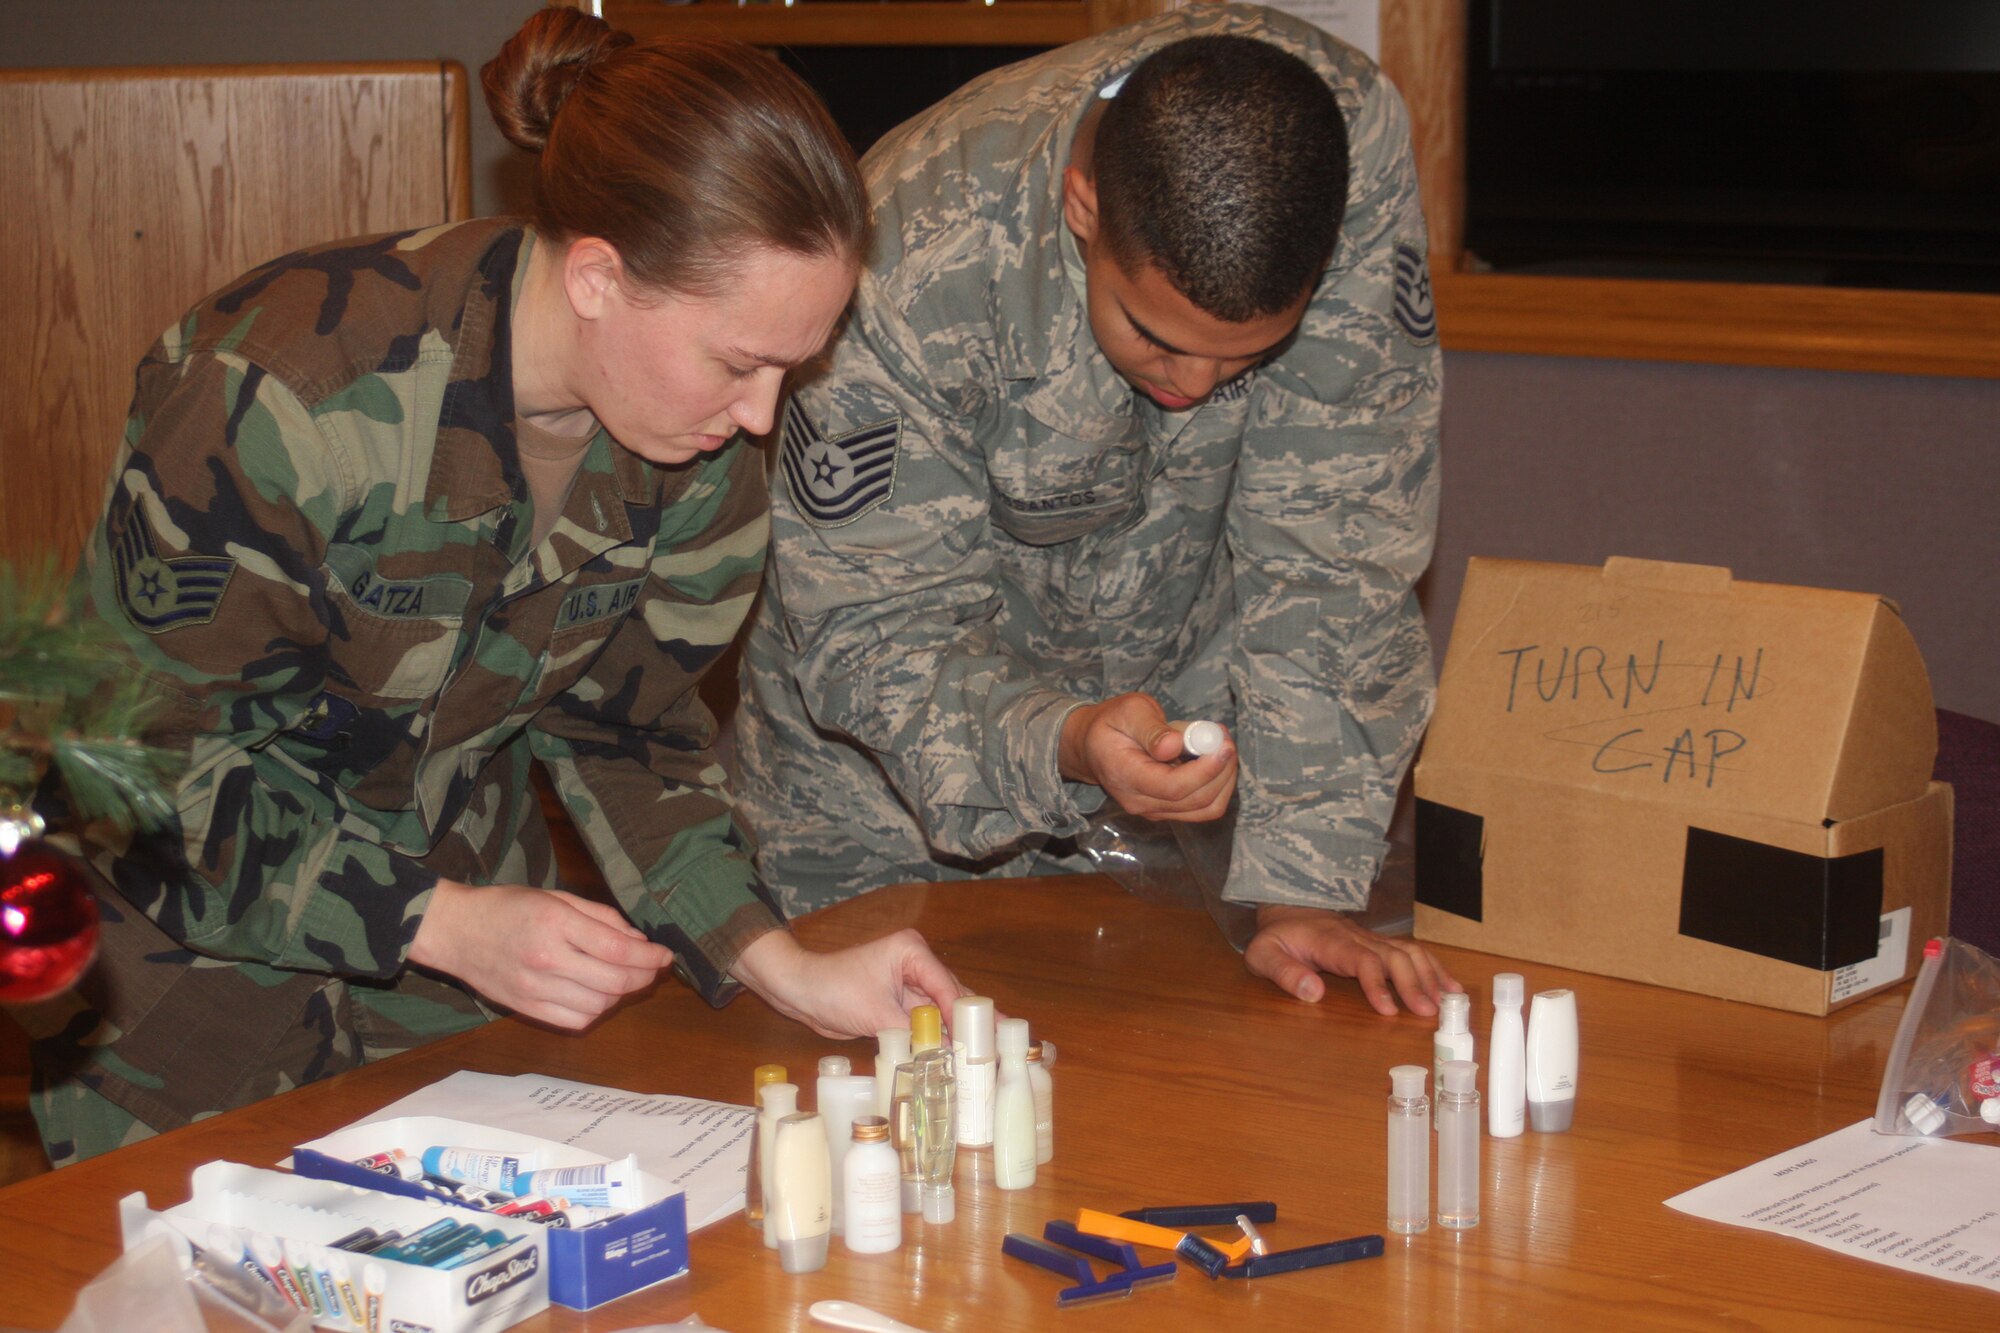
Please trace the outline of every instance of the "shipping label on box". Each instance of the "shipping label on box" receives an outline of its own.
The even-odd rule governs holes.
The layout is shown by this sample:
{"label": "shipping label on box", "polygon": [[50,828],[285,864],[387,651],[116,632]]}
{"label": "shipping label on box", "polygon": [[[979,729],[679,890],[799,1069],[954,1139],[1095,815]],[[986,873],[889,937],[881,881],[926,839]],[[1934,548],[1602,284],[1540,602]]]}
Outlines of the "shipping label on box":
{"label": "shipping label on box", "polygon": [[1602,568],[1475,559],[1468,572],[1417,777],[1419,938],[1819,1014],[1908,975],[1907,938],[1944,932],[1948,908],[1950,789],[1928,782],[1936,747],[1935,715],[1921,657],[1895,609],[1877,596],[1734,581],[1726,569],[1615,559]]}

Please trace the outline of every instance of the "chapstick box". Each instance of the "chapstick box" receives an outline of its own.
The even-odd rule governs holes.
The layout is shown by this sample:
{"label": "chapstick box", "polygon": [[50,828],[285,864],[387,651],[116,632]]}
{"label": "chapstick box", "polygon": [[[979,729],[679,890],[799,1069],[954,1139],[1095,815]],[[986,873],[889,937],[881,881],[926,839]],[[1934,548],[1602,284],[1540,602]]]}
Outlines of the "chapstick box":
{"label": "chapstick box", "polygon": [[[648,1172],[640,1173],[648,1203],[617,1218],[581,1230],[526,1224],[543,1233],[549,1255],[548,1298],[565,1307],[582,1311],[689,1271],[685,1197]],[[435,1199],[420,1185],[354,1165],[356,1159],[399,1148],[416,1158],[428,1147],[447,1146],[536,1154],[541,1168],[602,1164],[606,1159],[562,1143],[477,1124],[438,1117],[405,1117],[355,1125],[294,1148],[291,1166],[299,1174],[412,1198]]]}

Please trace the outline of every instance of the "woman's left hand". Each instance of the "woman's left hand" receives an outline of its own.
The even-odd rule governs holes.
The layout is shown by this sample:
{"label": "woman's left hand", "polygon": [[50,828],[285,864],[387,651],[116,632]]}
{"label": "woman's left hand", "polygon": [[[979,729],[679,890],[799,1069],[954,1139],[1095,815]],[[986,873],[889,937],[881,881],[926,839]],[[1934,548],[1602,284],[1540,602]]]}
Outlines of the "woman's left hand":
{"label": "woman's left hand", "polygon": [[872,1037],[880,1029],[907,1026],[909,1008],[929,1002],[948,1013],[953,1000],[966,992],[915,929],[904,929],[862,945],[825,953],[806,950],[786,929],[768,931],[742,952],[731,969],[733,976],[765,999],[774,1009],[828,1038]]}

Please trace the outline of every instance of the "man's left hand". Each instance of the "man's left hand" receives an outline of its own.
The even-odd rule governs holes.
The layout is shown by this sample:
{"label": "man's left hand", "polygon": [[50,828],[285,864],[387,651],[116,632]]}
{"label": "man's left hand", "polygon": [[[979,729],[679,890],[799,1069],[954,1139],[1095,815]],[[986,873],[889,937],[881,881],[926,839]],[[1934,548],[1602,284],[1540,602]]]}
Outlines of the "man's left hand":
{"label": "man's left hand", "polygon": [[1464,989],[1429,951],[1415,941],[1378,936],[1340,912],[1280,905],[1260,906],[1257,931],[1244,952],[1248,969],[1301,1000],[1316,1004],[1326,992],[1321,973],[1355,978],[1369,1004],[1381,1015],[1398,1014],[1397,995],[1413,1013],[1426,1016],[1437,1014],[1440,994]]}

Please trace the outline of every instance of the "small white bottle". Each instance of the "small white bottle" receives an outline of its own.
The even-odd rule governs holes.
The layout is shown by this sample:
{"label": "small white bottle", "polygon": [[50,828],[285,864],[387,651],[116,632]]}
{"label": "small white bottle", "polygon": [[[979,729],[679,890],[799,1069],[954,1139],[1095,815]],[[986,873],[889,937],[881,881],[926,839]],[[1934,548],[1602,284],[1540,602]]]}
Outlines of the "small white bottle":
{"label": "small white bottle", "polygon": [[778,1121],[774,1142],[768,1234],[772,1234],[785,1273],[812,1272],[825,1266],[829,1245],[831,1214],[830,1168],[824,1129],[816,1112],[789,1114]]}
{"label": "small white bottle", "polygon": [[[1446,992],[1439,999],[1439,1026],[1434,1036],[1433,1089],[1442,1089],[1442,1065],[1452,1059],[1473,1060],[1475,1056],[1475,1040],[1469,1028],[1470,996],[1462,992]],[[1438,1124],[1433,1116],[1433,1129]]]}
{"label": "small white bottle", "polygon": [[878,1052],[875,1058],[876,1098],[876,1114],[886,1119],[890,1117],[894,1083],[894,1074],[897,1067],[910,1061],[911,1030],[906,1027],[877,1030]]}
{"label": "small white bottle", "polygon": [[1524,1076],[1530,1124],[1538,1132],[1563,1132],[1572,1126],[1577,1088],[1579,1034],[1575,993],[1566,987],[1537,993],[1533,998],[1528,1015]]}
{"label": "small white bottle", "polygon": [[[851,1145],[851,1127],[856,1118],[873,1114],[876,1101],[875,1079],[871,1076],[851,1074],[848,1057],[835,1055],[822,1058],[819,1065],[816,1108],[820,1114],[828,1139],[830,1167],[835,1182],[840,1181],[843,1161]],[[836,1186],[832,1193],[833,1234],[841,1234],[844,1224],[844,1199],[842,1190]]]}
{"label": "small white bottle", "polygon": [[1525,1047],[1522,1007],[1524,999],[1524,977],[1518,973],[1498,973],[1493,979],[1493,1020],[1489,1039],[1487,1105],[1489,1135],[1498,1139],[1520,1136],[1525,1129]]}
{"label": "small white bottle", "polygon": [[844,1244],[853,1253],[880,1253],[898,1249],[902,1241],[902,1218],[899,1157],[889,1141],[888,1120],[873,1115],[859,1117],[853,1122],[852,1141],[842,1166],[843,1186]]}
{"label": "small white bottle", "polygon": [[1430,1104],[1425,1092],[1426,1068],[1418,1065],[1401,1065],[1390,1069],[1392,1087],[1387,1106],[1387,1227],[1396,1234],[1418,1234],[1428,1229],[1430,1218]]}
{"label": "small white bottle", "polygon": [[1026,1020],[1009,1018],[998,1023],[999,1072],[993,1120],[994,1183],[1001,1190],[1026,1189],[1035,1183],[1037,1158],[1034,1097],[1027,1065],[1028,1027]]}
{"label": "small white bottle", "polygon": [[1036,1141],[1036,1160],[1038,1165],[1050,1163],[1053,1155],[1053,1087],[1052,1076],[1043,1060],[1043,1043],[1030,1043],[1026,1057],[1030,1083],[1035,1109]]}
{"label": "small white bottle", "polygon": [[961,996],[952,1003],[951,1032],[958,1092],[958,1142],[961,1147],[976,1148],[991,1146],[994,1140],[995,1050],[995,1008],[993,999],[981,996]]}
{"label": "small white bottle", "polygon": [[1476,1086],[1477,1065],[1469,1061],[1452,1060],[1445,1063],[1436,1105],[1439,1128],[1437,1176],[1437,1215],[1440,1225],[1449,1229],[1465,1229],[1478,1226],[1480,1211],[1480,1167],[1479,1096]]}
{"label": "small white bottle", "polygon": [[797,1111],[798,1086],[789,1082],[771,1082],[762,1087],[759,1104],[758,1129],[758,1150],[762,1173],[762,1195],[765,1205],[763,1224],[763,1238],[766,1248],[777,1248],[777,1237],[772,1222],[775,1134],[779,1121]]}

